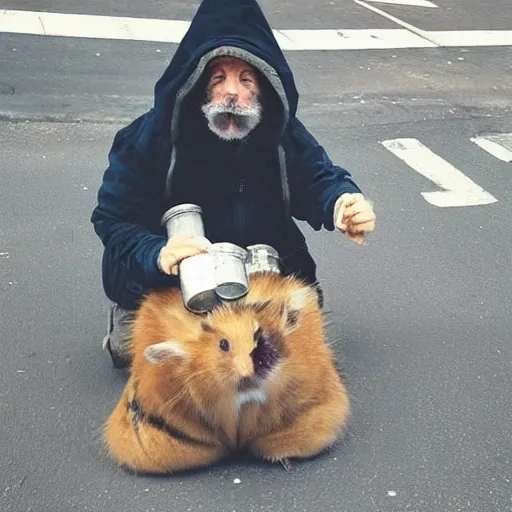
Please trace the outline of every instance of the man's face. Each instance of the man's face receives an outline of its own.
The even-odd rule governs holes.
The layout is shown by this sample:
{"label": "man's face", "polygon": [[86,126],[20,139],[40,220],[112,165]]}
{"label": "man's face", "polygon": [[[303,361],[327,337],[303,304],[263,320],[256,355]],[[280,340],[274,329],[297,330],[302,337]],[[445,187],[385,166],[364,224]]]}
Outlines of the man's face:
{"label": "man's face", "polygon": [[254,69],[242,60],[234,58],[221,57],[213,60],[208,67],[209,75],[207,101],[201,108],[207,119],[209,128],[218,136],[225,140],[242,139],[257,126],[261,119],[261,106],[259,100],[259,94],[260,90],[256,73]]}

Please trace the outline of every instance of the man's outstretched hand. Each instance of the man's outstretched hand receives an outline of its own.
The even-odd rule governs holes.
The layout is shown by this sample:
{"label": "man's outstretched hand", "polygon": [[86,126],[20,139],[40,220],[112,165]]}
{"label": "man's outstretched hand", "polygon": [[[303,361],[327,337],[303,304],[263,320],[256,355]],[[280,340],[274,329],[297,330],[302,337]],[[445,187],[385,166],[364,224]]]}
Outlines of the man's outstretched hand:
{"label": "man's outstretched hand", "polygon": [[366,233],[375,230],[376,218],[372,203],[364,198],[363,194],[359,193],[345,193],[340,196],[335,205],[334,212],[334,223],[336,228],[345,234],[350,239],[359,244],[362,244]]}
{"label": "man's outstretched hand", "polygon": [[161,250],[159,254],[158,264],[161,271],[168,275],[177,275],[178,271],[178,265],[183,259],[203,253],[208,252],[208,247],[212,244],[206,238],[194,235],[174,235],[169,238],[167,243]]}

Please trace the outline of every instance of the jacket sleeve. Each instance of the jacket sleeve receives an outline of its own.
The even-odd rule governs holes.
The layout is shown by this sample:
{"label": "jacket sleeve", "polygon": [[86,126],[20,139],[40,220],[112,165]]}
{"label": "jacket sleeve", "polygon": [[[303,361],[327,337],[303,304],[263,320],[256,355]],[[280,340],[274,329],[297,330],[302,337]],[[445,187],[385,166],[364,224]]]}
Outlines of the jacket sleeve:
{"label": "jacket sleeve", "polygon": [[148,113],[118,132],[114,139],[109,155],[109,165],[103,176],[103,180],[98,193],[98,201],[91,218],[96,233],[104,244],[102,272],[103,286],[108,298],[127,310],[136,308],[141,298],[152,289],[178,286],[177,276],[167,276],[160,271],[157,264],[157,259],[160,249],[167,243],[167,238],[161,234],[160,223],[163,193],[155,166],[143,155],[148,153],[140,149],[149,119]]}
{"label": "jacket sleeve", "polygon": [[306,221],[317,231],[323,227],[330,231],[334,231],[334,222],[333,218],[335,201],[344,193],[361,193],[360,189],[352,179],[348,171],[334,164],[324,149],[297,118],[293,118],[290,123],[287,141],[290,147],[286,147],[287,157],[288,180],[290,192],[290,203],[292,216],[300,220]]}

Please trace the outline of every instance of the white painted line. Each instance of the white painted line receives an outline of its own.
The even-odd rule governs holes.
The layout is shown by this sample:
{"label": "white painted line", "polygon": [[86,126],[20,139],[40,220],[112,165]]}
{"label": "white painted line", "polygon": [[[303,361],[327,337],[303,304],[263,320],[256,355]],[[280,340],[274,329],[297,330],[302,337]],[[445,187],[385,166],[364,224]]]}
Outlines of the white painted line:
{"label": "white painted line", "polygon": [[[0,12],[0,32],[19,33],[52,36],[110,39],[123,40],[139,40],[168,43],[179,43],[190,26],[190,22],[173,20],[148,19],[75,14],[45,13],[22,11],[5,10]],[[419,48],[436,46],[403,29],[366,29],[364,30],[274,30],[276,39],[283,50],[345,50],[368,49]]]}
{"label": "white painted line", "polygon": [[378,49],[418,48],[435,47],[437,46],[403,29],[349,29],[347,30],[292,30],[274,31],[278,43],[282,50],[286,51],[309,50],[345,50]]}
{"label": "white painted line", "polygon": [[72,37],[110,39],[137,40],[174,43],[179,43],[190,26],[190,22],[174,20],[168,20],[102,16],[96,15],[70,14],[25,11],[3,10],[0,14],[0,32],[33,34],[38,35]]}
{"label": "white painted line", "polygon": [[432,2],[428,0],[367,0],[368,2],[381,3],[401,5],[409,6],[424,7],[433,8],[437,8],[438,6]]}
{"label": "white painted line", "polygon": [[383,141],[382,145],[417,172],[433,182],[444,190],[432,192],[422,192],[421,194],[428,203],[440,207],[456,207],[485,205],[495,203],[497,199],[480,187],[460,171],[426,147],[418,139],[398,139]]}
{"label": "white painted line", "polygon": [[512,133],[508,134],[500,134],[489,136],[471,138],[472,143],[473,142],[496,158],[508,163],[512,162]]}
{"label": "white painted line", "polygon": [[19,11],[14,11],[0,10],[0,32],[44,35],[43,27],[39,18],[39,13]]}
{"label": "white painted line", "polygon": [[380,9],[361,0],[354,0],[354,2],[372,11],[401,26],[420,37],[428,40],[434,44],[429,38],[426,32],[384,11]]}
{"label": "white painted line", "polygon": [[430,31],[426,32],[428,39],[440,46],[449,47],[468,47],[491,46],[507,46],[512,45],[512,30],[495,30],[491,31],[479,30],[471,30],[467,31]]}
{"label": "white painted line", "polygon": [[512,45],[512,30],[477,30],[455,31],[431,31],[423,30],[400,19],[362,0],[354,0],[354,2],[372,11],[405,28],[414,34],[429,41],[434,45],[442,47],[470,47],[493,46],[507,46]]}
{"label": "white painted line", "polygon": [[[425,48],[441,46],[505,46],[512,45],[512,31],[422,31],[359,0],[354,1],[381,14],[404,27],[400,29],[365,29],[287,30],[274,30],[275,37],[282,49],[292,51],[390,49],[411,48]],[[11,10],[0,10],[0,33],[7,33],[114,40],[130,40],[179,44],[191,24],[187,21],[137,18]]]}

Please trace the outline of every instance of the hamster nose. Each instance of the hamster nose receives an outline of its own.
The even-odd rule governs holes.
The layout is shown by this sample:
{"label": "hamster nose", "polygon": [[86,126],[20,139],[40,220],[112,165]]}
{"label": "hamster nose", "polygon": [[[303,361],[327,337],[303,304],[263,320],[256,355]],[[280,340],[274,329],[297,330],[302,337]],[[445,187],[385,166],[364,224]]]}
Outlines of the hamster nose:
{"label": "hamster nose", "polygon": [[244,358],[240,357],[235,359],[234,360],[234,366],[236,371],[238,375],[241,379],[253,377],[254,373],[254,365],[252,360],[250,357]]}

